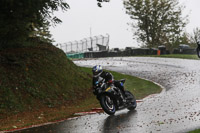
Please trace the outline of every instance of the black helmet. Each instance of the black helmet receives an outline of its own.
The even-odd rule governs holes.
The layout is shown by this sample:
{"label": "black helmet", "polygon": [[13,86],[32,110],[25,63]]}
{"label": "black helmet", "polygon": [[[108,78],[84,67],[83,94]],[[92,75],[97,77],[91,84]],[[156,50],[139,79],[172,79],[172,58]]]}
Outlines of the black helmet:
{"label": "black helmet", "polygon": [[103,70],[101,65],[97,65],[93,67],[92,70],[94,76],[97,76],[101,74]]}

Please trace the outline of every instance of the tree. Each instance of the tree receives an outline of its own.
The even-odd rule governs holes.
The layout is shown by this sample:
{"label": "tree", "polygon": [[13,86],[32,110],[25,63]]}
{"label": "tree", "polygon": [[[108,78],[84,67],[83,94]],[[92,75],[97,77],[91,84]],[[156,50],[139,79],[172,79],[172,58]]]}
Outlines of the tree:
{"label": "tree", "polygon": [[190,42],[190,37],[189,33],[185,32],[184,32],[180,38],[180,43],[184,44],[188,44],[189,45],[191,41]]}
{"label": "tree", "polygon": [[110,2],[110,0],[97,0],[98,4],[97,2],[98,7],[102,7],[102,3],[105,2]]}
{"label": "tree", "polygon": [[[196,28],[194,28],[192,33],[191,34],[187,33],[184,34],[186,34],[185,38],[187,38],[188,42],[189,45],[194,48],[197,46],[197,42],[200,41],[200,30],[197,26]],[[184,39],[183,37],[182,39]]]}
{"label": "tree", "polygon": [[138,40],[140,40],[145,46],[150,48],[159,46],[160,45],[165,45],[168,49],[172,49],[179,41],[180,40],[180,36],[187,22],[186,23],[186,18],[181,18],[183,8],[185,8],[183,6],[179,6],[179,4],[177,0],[128,0],[124,2],[124,3],[127,13],[133,21],[131,24],[134,30],[134,36],[137,36]]}
{"label": "tree", "polygon": [[30,44],[30,38],[37,37],[45,39],[45,36],[50,36],[48,29],[51,24],[55,25],[62,22],[62,21],[55,16],[53,16],[54,11],[57,11],[60,7],[65,12],[68,8],[69,10],[69,5],[63,0],[1,0],[0,5],[0,48],[14,47],[18,47]]}
{"label": "tree", "polygon": [[200,28],[196,27],[197,28],[193,29],[193,35],[192,33],[191,38],[192,42],[196,44],[198,40],[199,42],[200,40]]}

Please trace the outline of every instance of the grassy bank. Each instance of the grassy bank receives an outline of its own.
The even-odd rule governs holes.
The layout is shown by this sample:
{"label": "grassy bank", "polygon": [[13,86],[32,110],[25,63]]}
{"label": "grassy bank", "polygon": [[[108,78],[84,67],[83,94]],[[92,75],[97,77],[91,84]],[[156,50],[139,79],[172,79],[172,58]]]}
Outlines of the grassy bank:
{"label": "grassy bank", "polygon": [[[39,45],[41,46],[15,49],[9,49],[0,51],[0,122],[0,131],[3,130],[14,129],[42,123],[50,122],[68,118],[74,116],[74,113],[84,111],[89,111],[91,108],[100,107],[98,102],[92,93],[91,86],[92,81],[91,68],[81,68],[75,65],[74,63],[67,59],[65,54],[60,50],[51,45]],[[148,81],[142,80],[135,77],[114,72],[112,72],[116,80],[119,79],[126,78],[125,88],[134,93],[137,99],[140,99],[152,93],[158,93],[162,90],[160,87]]]}
{"label": "grassy bank", "polygon": [[[16,113],[22,111],[36,107],[40,108],[39,104],[40,105],[46,105],[50,107],[60,104],[64,102],[69,99],[76,100],[76,97],[80,97],[79,93],[77,94],[82,88],[89,89],[89,81],[90,77],[80,71],[76,65],[66,58],[66,55],[60,50],[51,45],[41,45],[43,46],[25,48],[13,49],[5,50],[0,52],[0,63],[1,61],[0,70],[0,113],[6,113],[11,112],[12,114],[14,109]],[[81,78],[77,82],[77,77]]]}
{"label": "grassy bank", "polygon": [[[59,108],[65,105],[70,105],[70,103],[75,103],[79,100],[84,99],[90,89],[90,81],[91,77],[83,72],[71,61],[67,58],[64,52],[50,44],[43,44],[36,46],[1,50],[0,53],[0,124],[1,130],[14,127],[19,127],[36,123],[45,122],[50,120],[40,120],[40,114],[45,115],[40,111],[45,112],[47,111],[52,113],[55,108]],[[82,91],[82,93],[78,92]]]}
{"label": "grassy bank", "polygon": [[174,58],[185,59],[189,59],[198,60],[199,59],[197,55],[181,54],[171,54],[167,55],[159,55],[161,56],[155,55],[149,55],[144,57],[155,57],[168,58]]}
{"label": "grassy bank", "polygon": [[192,131],[188,132],[190,133],[200,133],[200,129]]}

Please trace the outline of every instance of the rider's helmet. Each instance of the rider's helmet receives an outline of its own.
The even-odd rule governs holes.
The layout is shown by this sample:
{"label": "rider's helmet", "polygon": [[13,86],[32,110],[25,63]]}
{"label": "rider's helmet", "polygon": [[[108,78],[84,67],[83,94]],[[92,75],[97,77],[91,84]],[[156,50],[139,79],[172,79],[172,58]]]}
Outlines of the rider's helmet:
{"label": "rider's helmet", "polygon": [[99,76],[103,71],[102,66],[101,65],[97,65],[93,67],[92,70],[94,76]]}

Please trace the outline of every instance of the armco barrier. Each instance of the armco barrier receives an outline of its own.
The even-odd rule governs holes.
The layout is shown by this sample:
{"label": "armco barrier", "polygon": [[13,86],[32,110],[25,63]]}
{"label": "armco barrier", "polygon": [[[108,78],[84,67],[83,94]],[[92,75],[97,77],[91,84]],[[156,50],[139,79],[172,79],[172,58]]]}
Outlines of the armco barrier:
{"label": "armco barrier", "polygon": [[84,54],[82,53],[75,53],[73,54],[66,54],[68,58],[74,58],[79,59],[80,58],[84,58]]}
{"label": "armco barrier", "polygon": [[173,54],[196,54],[196,49],[174,49],[173,52]]}
{"label": "armco barrier", "polygon": [[93,58],[108,57],[115,57],[130,56],[145,55],[156,55],[157,53],[157,49],[133,49],[124,51],[112,52],[105,51],[97,52],[88,52],[84,53],[84,58]]}
{"label": "armco barrier", "polygon": [[[143,48],[140,48],[136,49],[129,49],[125,51],[112,52],[108,51],[91,52],[79,53],[71,54],[67,54],[67,57],[72,58],[93,58],[110,57],[118,57],[129,56],[146,55],[157,55],[158,49],[151,49]],[[181,49],[183,50],[178,49],[174,49],[173,53],[171,54],[196,54],[196,49]],[[162,50],[164,49],[160,50],[160,55],[167,54],[169,54],[169,51],[167,50]]]}

